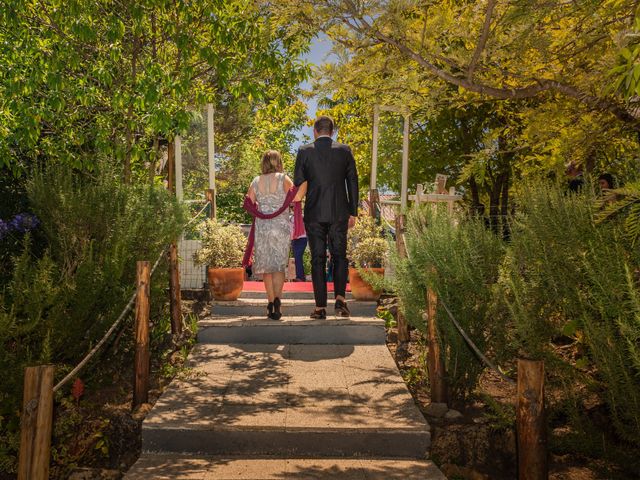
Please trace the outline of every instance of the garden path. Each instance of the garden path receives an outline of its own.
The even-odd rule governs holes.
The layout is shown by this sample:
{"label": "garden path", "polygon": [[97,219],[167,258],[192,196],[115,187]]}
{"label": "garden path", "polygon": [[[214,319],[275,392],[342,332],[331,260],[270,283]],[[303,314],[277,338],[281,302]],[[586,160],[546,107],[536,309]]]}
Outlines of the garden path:
{"label": "garden path", "polygon": [[288,292],[283,301],[283,320],[276,322],[265,318],[264,294],[245,293],[238,302],[215,303],[211,315],[200,322],[198,340],[188,360],[189,373],[172,382],[157,402],[143,423],[142,443],[143,455],[126,475],[125,480],[144,479],[317,479],[404,479],[439,480],[446,478],[428,458],[430,440],[429,426],[415,404],[386,346],[383,321],[375,317],[375,303],[350,302],[353,317],[348,319],[309,320],[308,314],[312,308],[312,294],[304,292]]}

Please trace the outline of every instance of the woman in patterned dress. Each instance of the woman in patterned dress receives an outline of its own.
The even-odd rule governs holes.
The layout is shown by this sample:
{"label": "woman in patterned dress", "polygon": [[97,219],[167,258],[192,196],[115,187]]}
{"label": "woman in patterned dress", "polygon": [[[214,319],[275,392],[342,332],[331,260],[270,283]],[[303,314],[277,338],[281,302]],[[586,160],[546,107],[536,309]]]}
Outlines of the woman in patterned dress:
{"label": "woman in patterned dress", "polygon": [[[288,264],[290,244],[290,226],[287,208],[283,213],[272,219],[255,218],[255,238],[254,257],[252,271],[257,274],[262,274],[268,299],[268,318],[276,320],[281,319],[281,299],[285,276],[285,270]],[[283,171],[282,159],[280,153],[274,150],[269,150],[263,156],[261,164],[262,174],[253,179],[247,194],[251,201],[257,203],[259,212],[267,214],[276,212],[282,207],[288,192],[293,186],[293,182]]]}

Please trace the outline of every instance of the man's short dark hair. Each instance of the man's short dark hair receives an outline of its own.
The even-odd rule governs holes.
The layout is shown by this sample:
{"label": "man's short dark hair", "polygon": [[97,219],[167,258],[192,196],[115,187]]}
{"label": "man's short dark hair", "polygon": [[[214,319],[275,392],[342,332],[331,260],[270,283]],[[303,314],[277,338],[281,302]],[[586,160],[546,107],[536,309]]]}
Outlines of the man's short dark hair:
{"label": "man's short dark hair", "polygon": [[332,119],[328,116],[319,116],[314,123],[314,128],[317,133],[321,134],[332,135],[334,128],[334,123]]}

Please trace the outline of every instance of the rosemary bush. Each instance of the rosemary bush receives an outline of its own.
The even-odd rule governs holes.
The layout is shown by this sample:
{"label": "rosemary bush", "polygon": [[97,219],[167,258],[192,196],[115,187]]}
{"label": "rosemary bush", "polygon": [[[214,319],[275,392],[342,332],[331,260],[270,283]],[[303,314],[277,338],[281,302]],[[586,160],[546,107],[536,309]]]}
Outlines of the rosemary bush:
{"label": "rosemary bush", "polygon": [[[19,422],[17,414],[21,400],[23,370],[25,365],[51,362],[57,364],[57,380],[83,357],[114,321],[135,289],[136,260],[154,261],[168,242],[178,236],[184,220],[183,209],[163,188],[126,186],[109,170],[94,172],[95,176],[85,176],[64,167],[51,167],[48,171],[36,173],[27,181],[29,207],[41,222],[37,234],[44,238],[44,252],[34,246],[28,233],[20,249],[14,253],[9,277],[0,293],[0,368],[3,372],[0,391],[0,472],[11,472],[15,467]],[[152,314],[155,319],[164,304],[164,282],[156,277],[152,283]],[[85,380],[100,368],[109,366],[99,355],[82,374]],[[162,276],[165,269],[160,268],[156,274]]]}
{"label": "rosemary bush", "polygon": [[509,333],[513,346],[526,356],[545,359],[549,381],[565,389],[564,403],[568,408],[568,414],[579,424],[584,398],[587,393],[596,394],[607,403],[614,426],[620,437],[636,444],[640,443],[640,305],[637,276],[640,265],[637,249],[633,249],[621,221],[596,224],[598,202],[588,188],[581,194],[567,194],[560,189],[534,185],[525,188],[521,197],[521,211],[514,220],[512,227],[512,243],[505,258],[496,298],[496,306],[503,306],[510,325]]}
{"label": "rosemary bush", "polygon": [[[480,349],[485,352],[494,351],[499,343],[503,341],[504,327],[495,323],[487,314],[491,299],[492,289],[497,280],[500,262],[503,254],[503,242],[485,228],[483,222],[458,216],[451,217],[443,210],[434,211],[430,205],[412,210],[408,218],[407,248],[410,260],[402,261],[395,257],[397,277],[396,288],[409,322],[420,330],[424,330],[426,325],[422,315],[425,308],[425,291],[430,286],[447,305],[454,316]],[[439,339],[451,391],[455,398],[463,399],[476,385],[482,366],[453,325],[440,301],[437,313]]]}
{"label": "rosemary bush", "polygon": [[[562,451],[579,451],[592,455],[605,455],[628,450],[615,447],[640,445],[640,249],[634,246],[637,237],[629,234],[632,210],[619,218],[611,213],[613,207],[597,198],[588,185],[578,194],[567,193],[561,186],[530,184],[519,189],[518,212],[510,221],[511,239],[506,244],[485,228],[483,223],[458,213],[452,217],[431,206],[413,209],[409,215],[407,235],[408,260],[392,255],[396,276],[391,287],[397,294],[408,321],[424,332],[425,291],[428,286],[434,289],[481,351],[505,365],[512,365],[518,356],[544,359],[548,387],[555,394],[548,397],[550,418],[568,420],[572,428],[552,437],[552,444]],[[475,388],[483,367],[454,328],[440,302],[437,312],[439,342],[453,396],[460,400]],[[587,406],[605,407],[609,419],[596,424],[587,412]],[[630,471],[638,467],[627,459],[623,462]]]}

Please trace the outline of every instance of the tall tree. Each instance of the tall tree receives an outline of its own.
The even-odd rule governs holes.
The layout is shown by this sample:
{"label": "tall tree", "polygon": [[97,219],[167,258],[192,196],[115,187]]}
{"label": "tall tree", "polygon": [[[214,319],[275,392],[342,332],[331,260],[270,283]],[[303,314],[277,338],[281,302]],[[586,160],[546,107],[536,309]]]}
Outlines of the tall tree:
{"label": "tall tree", "polygon": [[501,2],[496,0],[449,2],[428,2],[374,0],[363,2],[351,0],[295,1],[295,12],[288,1],[278,2],[283,10],[301,20],[323,29],[354,51],[392,48],[421,76],[447,83],[487,98],[514,100],[557,94],[571,98],[597,111],[606,111],[639,132],[640,124],[634,112],[618,99],[608,95],[607,73],[614,64],[620,37],[632,28],[638,2],[630,0],[551,2],[536,0]]}
{"label": "tall tree", "polygon": [[298,83],[307,75],[307,68],[298,58],[308,45],[308,35],[287,28],[264,7],[248,0],[215,1],[153,0],[134,1],[122,0],[0,0],[0,120],[0,164],[18,173],[33,160],[63,159],[81,168],[90,168],[99,157],[119,160],[124,178],[128,182],[133,169],[140,169],[153,150],[154,141],[158,136],[169,138],[189,125],[192,108],[214,101],[225,91],[250,103],[270,95],[271,101],[290,102]]}

